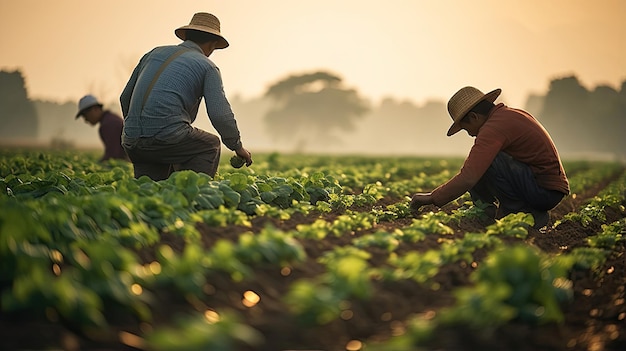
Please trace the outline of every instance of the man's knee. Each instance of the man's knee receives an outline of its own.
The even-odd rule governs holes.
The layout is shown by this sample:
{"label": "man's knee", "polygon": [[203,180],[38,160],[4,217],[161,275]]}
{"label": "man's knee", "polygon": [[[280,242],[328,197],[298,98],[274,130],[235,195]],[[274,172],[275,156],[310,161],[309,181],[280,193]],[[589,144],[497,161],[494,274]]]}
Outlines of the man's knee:
{"label": "man's knee", "polygon": [[220,138],[216,135],[210,134],[208,134],[207,138],[206,136],[209,145],[219,148],[221,144]]}
{"label": "man's knee", "polygon": [[190,137],[191,138],[190,142],[197,145],[200,144],[207,150],[219,149],[221,145],[221,142],[218,136],[200,129],[196,128],[191,132]]}
{"label": "man's knee", "polygon": [[504,152],[499,152],[491,163],[490,168],[492,171],[498,174],[506,174],[516,170],[521,170],[526,165],[516,160],[508,154]]}

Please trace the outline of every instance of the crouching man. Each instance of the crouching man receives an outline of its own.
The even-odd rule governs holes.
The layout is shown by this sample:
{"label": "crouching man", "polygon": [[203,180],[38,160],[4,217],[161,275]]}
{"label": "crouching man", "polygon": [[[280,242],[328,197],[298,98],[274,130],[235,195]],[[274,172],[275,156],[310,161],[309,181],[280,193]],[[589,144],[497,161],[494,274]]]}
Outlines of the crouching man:
{"label": "crouching man", "polygon": [[454,122],[447,132],[448,137],[463,130],[476,139],[459,173],[445,183],[428,193],[418,193],[413,196],[410,205],[412,209],[417,210],[422,206],[432,204],[440,207],[468,192],[474,202],[480,200],[487,204],[486,213],[494,218],[500,218],[512,213],[523,212],[533,214],[536,229],[548,225],[550,218],[548,211],[554,208],[569,192],[569,183],[557,150],[549,134],[544,128],[532,115],[525,111],[509,107],[502,103],[493,104],[502,91],[498,89],[485,94],[473,87],[463,87],[449,99],[447,109]]}

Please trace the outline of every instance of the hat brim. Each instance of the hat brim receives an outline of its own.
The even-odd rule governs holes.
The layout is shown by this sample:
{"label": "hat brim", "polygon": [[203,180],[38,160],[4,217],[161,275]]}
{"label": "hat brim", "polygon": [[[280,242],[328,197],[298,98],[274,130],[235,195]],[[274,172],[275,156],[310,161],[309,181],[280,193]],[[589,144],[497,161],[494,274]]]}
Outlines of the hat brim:
{"label": "hat brim", "polygon": [[221,34],[210,31],[207,31],[206,27],[191,25],[186,25],[175,30],[175,34],[178,38],[182,40],[186,40],[186,30],[194,30],[211,34],[218,38],[218,44],[215,49],[223,49],[228,47],[229,43]]}
{"label": "hat brim", "polygon": [[98,106],[103,107],[103,105],[99,103],[94,103],[94,104],[87,106],[82,109],[76,114],[75,119],[77,119],[83,115],[85,111],[93,107],[94,106]]}
{"label": "hat brim", "polygon": [[448,129],[447,136],[451,136],[455,134],[461,130],[460,122],[467,113],[481,101],[486,100],[493,103],[501,93],[501,89],[498,88],[486,94],[480,99],[478,99],[475,103],[468,107],[466,111],[461,115],[462,117],[458,120],[453,122],[452,126]]}

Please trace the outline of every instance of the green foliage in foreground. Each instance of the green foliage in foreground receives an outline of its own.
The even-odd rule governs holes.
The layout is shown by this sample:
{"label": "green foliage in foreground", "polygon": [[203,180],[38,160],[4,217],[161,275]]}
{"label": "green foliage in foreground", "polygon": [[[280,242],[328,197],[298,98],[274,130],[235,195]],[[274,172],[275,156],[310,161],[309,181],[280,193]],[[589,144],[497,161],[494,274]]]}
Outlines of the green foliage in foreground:
{"label": "green foliage in foreground", "polygon": [[[253,280],[258,269],[282,269],[314,264],[322,270],[313,278],[297,280],[285,287],[284,302],[293,318],[306,327],[330,324],[350,309],[350,301],[367,301],[376,293],[375,282],[411,280],[427,287],[434,287],[433,279],[444,265],[474,262],[474,252],[484,250],[488,256],[471,275],[472,286],[456,289],[457,304],[439,312],[435,320],[409,320],[406,334],[390,340],[390,345],[416,345],[440,325],[464,324],[479,329],[493,329],[514,319],[527,323],[559,323],[562,319],[560,307],[572,294],[566,274],[572,269],[599,269],[616,245],[623,240],[625,221],[603,224],[602,232],[588,238],[588,245],[559,256],[551,256],[522,245],[532,224],[532,215],[512,214],[476,233],[457,233],[452,225],[483,216],[481,208],[463,203],[450,214],[443,211],[425,213],[394,230],[386,231],[376,224],[413,217],[408,208],[408,197],[412,192],[429,189],[452,175],[460,165],[457,160],[410,159],[267,155],[256,160],[254,168],[228,169],[227,159],[215,178],[188,171],[175,172],[168,180],[155,182],[147,178],[133,179],[130,165],[122,162],[96,163],[96,155],[84,154],[23,152],[14,153],[0,153],[0,300],[2,313],[55,316],[86,328],[106,328],[109,323],[107,311],[116,306],[148,325],[153,322],[154,295],[161,290],[172,290],[189,301],[201,301],[207,294],[212,276],[223,273],[235,283]],[[235,350],[236,344],[259,345],[262,337],[235,312],[208,309],[191,315],[175,316],[171,325],[158,327],[141,337],[142,343],[154,349]],[[585,217],[599,220],[607,207],[620,209],[624,202],[623,183],[617,182],[579,211],[565,217],[567,221]],[[289,219],[296,213],[315,218],[309,223],[299,223],[294,230],[284,230],[268,225],[254,233],[250,221],[261,216],[280,221]],[[241,233],[234,239],[221,238],[207,246],[196,227],[238,227]],[[344,245],[324,248],[312,263],[303,246],[304,241],[317,242],[321,248],[329,238],[343,239]],[[579,172],[591,175],[598,171],[607,177],[619,170],[612,163],[605,168],[580,166]],[[438,247],[425,251],[406,250],[407,246],[435,237]],[[388,255],[382,266],[372,266],[372,252]],[[163,243],[164,236],[185,244],[177,249]],[[381,199],[392,199],[397,202],[380,206]],[[321,215],[334,213],[327,221]]]}

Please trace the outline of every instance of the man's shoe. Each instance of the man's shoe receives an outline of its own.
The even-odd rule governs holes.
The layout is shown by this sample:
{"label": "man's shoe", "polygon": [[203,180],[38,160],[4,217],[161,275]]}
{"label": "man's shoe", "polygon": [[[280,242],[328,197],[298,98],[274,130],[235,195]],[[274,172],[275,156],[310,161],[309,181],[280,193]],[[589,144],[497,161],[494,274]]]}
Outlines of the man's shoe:
{"label": "man's shoe", "polygon": [[548,225],[550,220],[550,216],[548,211],[533,211],[530,213],[532,213],[535,223],[533,227],[535,229],[540,229],[547,226]]}

